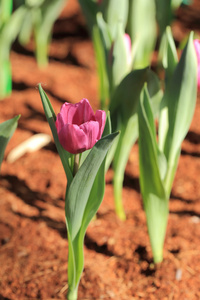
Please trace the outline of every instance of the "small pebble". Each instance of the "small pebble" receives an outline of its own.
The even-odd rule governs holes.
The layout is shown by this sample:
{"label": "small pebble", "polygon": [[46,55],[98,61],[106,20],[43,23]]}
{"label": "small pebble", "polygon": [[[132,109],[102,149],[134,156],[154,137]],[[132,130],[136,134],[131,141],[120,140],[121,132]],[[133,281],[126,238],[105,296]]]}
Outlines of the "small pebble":
{"label": "small pebble", "polygon": [[177,281],[180,281],[182,277],[182,269],[178,269],[177,268],[175,277]]}

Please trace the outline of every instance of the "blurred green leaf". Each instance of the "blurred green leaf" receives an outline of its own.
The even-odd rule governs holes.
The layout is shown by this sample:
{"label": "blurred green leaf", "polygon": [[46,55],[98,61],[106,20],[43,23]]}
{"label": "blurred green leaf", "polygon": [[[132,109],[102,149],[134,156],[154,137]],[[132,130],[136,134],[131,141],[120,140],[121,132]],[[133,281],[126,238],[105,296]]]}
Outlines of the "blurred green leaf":
{"label": "blurred green leaf", "polygon": [[12,12],[13,1],[11,0],[1,0],[0,3],[0,28],[5,24],[10,17]]}
{"label": "blurred green leaf", "polygon": [[100,103],[101,109],[102,109],[106,110],[107,106],[106,100],[107,101],[109,97],[109,86],[107,70],[107,66],[106,62],[107,58],[107,54],[104,50],[104,49],[99,28],[95,25],[93,28],[93,32],[92,37],[93,35],[93,41],[95,52],[97,64],[97,68],[99,80],[99,85]]}
{"label": "blurred green leaf", "polygon": [[148,68],[147,68],[139,70],[135,70],[129,73],[120,83],[115,90],[112,96],[110,104],[110,108],[111,118],[112,124],[115,124],[113,128],[114,129],[118,127],[119,122],[121,122],[125,124],[129,119],[137,110],[138,103],[141,91],[143,87],[144,83],[147,79]]}
{"label": "blurred green leaf", "polygon": [[20,117],[20,115],[17,116],[0,124],[0,167],[3,160],[5,150],[8,143],[14,132],[17,127],[18,121]]}
{"label": "blurred green leaf", "polygon": [[165,72],[166,82],[170,80],[173,74],[175,69],[178,62],[178,57],[176,47],[172,33],[171,28],[168,26],[166,29],[165,33],[163,34],[160,46],[159,53],[159,59],[165,69]]}
{"label": "blurred green leaf", "polygon": [[[161,112],[159,126],[159,148],[165,155],[169,164],[173,166],[180,151],[181,144],[187,133],[193,116],[196,102],[197,92],[197,61],[193,43],[193,33],[191,33],[186,47],[183,52],[180,60],[169,83],[166,87],[164,97],[161,103]],[[171,186],[174,176],[170,169],[165,180],[166,181],[167,191],[170,192]]]}
{"label": "blurred green leaf", "polygon": [[117,27],[117,32],[113,43],[112,52],[112,59],[111,57],[112,63],[112,84],[113,82],[112,90],[116,90],[115,89],[126,75],[127,75],[130,70],[129,70],[127,54],[127,51],[124,38],[124,31],[121,23],[119,23],[115,26]]}
{"label": "blurred green leaf", "polygon": [[116,4],[116,0],[110,0],[108,1],[107,12],[107,16],[106,20],[109,26],[113,37],[116,36],[118,30],[118,26],[119,22],[121,24],[124,32],[127,24],[128,13],[129,9],[129,0],[118,1]]}
{"label": "blurred green leaf", "polygon": [[129,17],[130,21],[129,28],[131,39],[136,44],[136,48],[134,60],[134,68],[140,69],[150,65],[151,56],[155,46],[156,38],[156,17],[155,0],[131,0],[130,16]]}

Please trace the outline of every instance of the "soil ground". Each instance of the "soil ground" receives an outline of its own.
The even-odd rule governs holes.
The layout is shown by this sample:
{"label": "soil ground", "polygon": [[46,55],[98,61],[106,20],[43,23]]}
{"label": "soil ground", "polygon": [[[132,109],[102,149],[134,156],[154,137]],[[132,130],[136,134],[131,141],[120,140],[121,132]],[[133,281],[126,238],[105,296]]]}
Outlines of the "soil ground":
{"label": "soil ground", "polygon": [[[117,299],[121,300],[136,299],[188,299],[200,299],[200,149],[200,102],[197,98],[196,111],[189,131],[183,143],[181,155],[171,195],[169,220],[165,242],[163,262],[155,266],[152,262],[152,257],[139,187],[138,148],[137,142],[132,149],[126,169],[123,192],[123,199],[127,217],[125,222],[119,221],[114,212],[112,179],[113,173],[111,168],[106,175],[106,187],[105,196],[96,218],[89,226],[85,240],[85,266],[79,288],[79,299]],[[66,180],[60,160],[53,142],[39,151],[26,154],[11,164],[5,159],[2,165],[0,181],[0,300],[51,299],[65,299],[67,288],[67,261],[68,247],[64,213],[64,199]],[[50,50],[50,62],[47,68],[40,70],[35,60],[31,43],[24,49],[16,42],[11,53],[13,72],[13,94],[0,102],[0,122],[9,119],[17,114],[21,114],[19,125],[6,150],[5,158],[13,148],[34,134],[43,132],[50,134],[50,130],[44,114],[37,86],[41,82],[51,101],[56,113],[60,111],[60,106],[66,101],[75,103],[84,98],[88,98],[94,109],[98,109],[98,82],[93,48],[77,0],[70,0],[54,27],[54,32]],[[191,7],[178,9],[176,20],[173,25],[174,35],[178,43],[192,29],[198,33],[200,28],[200,2],[196,0]]]}

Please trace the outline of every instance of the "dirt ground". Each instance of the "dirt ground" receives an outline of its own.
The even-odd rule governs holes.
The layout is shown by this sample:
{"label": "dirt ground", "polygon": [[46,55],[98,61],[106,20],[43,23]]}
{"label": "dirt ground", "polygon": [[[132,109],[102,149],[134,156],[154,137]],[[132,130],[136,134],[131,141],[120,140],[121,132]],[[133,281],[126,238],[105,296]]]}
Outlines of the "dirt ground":
{"label": "dirt ground", "polygon": [[[170,199],[170,212],[164,251],[164,261],[156,267],[152,262],[152,257],[139,187],[138,144],[134,145],[126,169],[123,192],[123,197],[127,218],[125,222],[119,221],[114,212],[112,179],[113,175],[111,168],[106,175],[106,187],[105,196],[96,218],[89,226],[85,240],[85,266],[79,288],[79,299],[106,299],[124,300],[143,299],[185,299],[200,299],[200,158],[200,102],[197,98],[196,111],[189,131],[183,143],[181,155]],[[26,154],[11,164],[5,159],[2,165],[0,179],[0,300],[53,299],[65,299],[67,288],[67,262],[68,246],[64,215],[64,198],[66,183],[65,175],[53,141],[49,145],[38,151]],[[94,109],[98,109],[98,83],[93,48],[77,0],[70,0],[56,24],[50,49],[50,62],[47,68],[40,70],[37,66],[33,53],[32,42],[25,49],[15,43],[11,55],[13,70],[13,94],[0,102],[0,122],[21,113],[19,125],[6,150],[5,158],[14,147],[36,133],[51,133],[44,114],[37,86],[41,82],[51,101],[56,113],[60,111],[60,106],[66,101],[77,102],[84,98],[88,98]],[[192,28],[198,33],[200,29],[200,2],[196,0],[191,7],[179,9],[173,28],[174,35],[178,43]]]}

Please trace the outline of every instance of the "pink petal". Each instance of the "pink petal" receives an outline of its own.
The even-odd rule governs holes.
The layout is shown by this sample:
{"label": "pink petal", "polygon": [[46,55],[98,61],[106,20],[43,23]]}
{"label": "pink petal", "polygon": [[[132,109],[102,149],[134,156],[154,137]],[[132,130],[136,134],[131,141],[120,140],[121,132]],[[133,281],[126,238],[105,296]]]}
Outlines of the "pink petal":
{"label": "pink petal", "polygon": [[80,124],[80,129],[82,129],[85,134],[87,138],[86,141],[87,139],[86,149],[89,149],[93,147],[98,140],[99,130],[99,123],[96,121],[90,121],[85,123],[81,125]]}
{"label": "pink petal", "polygon": [[101,137],[105,126],[106,118],[106,112],[102,110],[97,110],[95,115],[95,119],[99,124],[99,133],[97,139],[99,140]]}
{"label": "pink petal", "polygon": [[91,106],[90,105],[88,100],[84,98],[78,103],[77,104],[76,111],[73,117],[73,121],[72,119],[73,124],[81,125],[82,124],[91,120],[95,120],[94,115],[94,113]]}
{"label": "pink petal", "polygon": [[129,35],[125,33],[124,36],[124,42],[126,50],[127,60],[128,65],[130,65],[130,64],[132,60],[132,55],[131,51],[132,53],[132,48],[131,39]]}
{"label": "pink petal", "polygon": [[80,153],[86,150],[87,148],[88,139],[83,130],[82,131],[78,125],[70,124],[65,124],[58,133],[59,140],[63,148],[67,151],[74,154]]}
{"label": "pink petal", "polygon": [[59,115],[57,115],[55,124],[57,129],[57,132],[59,132],[65,124],[64,120],[63,119],[63,114],[59,113],[57,114]]}
{"label": "pink petal", "polygon": [[[65,102],[61,107],[60,113],[59,113],[62,118],[63,123],[66,124],[68,123],[73,124],[73,122],[74,116],[77,110],[77,105],[78,107],[79,103],[73,104]],[[61,118],[60,119],[61,121]]]}
{"label": "pink petal", "polygon": [[197,57],[197,65],[198,67],[197,80],[198,89],[200,89],[200,40],[196,39],[194,41],[194,45]]}

